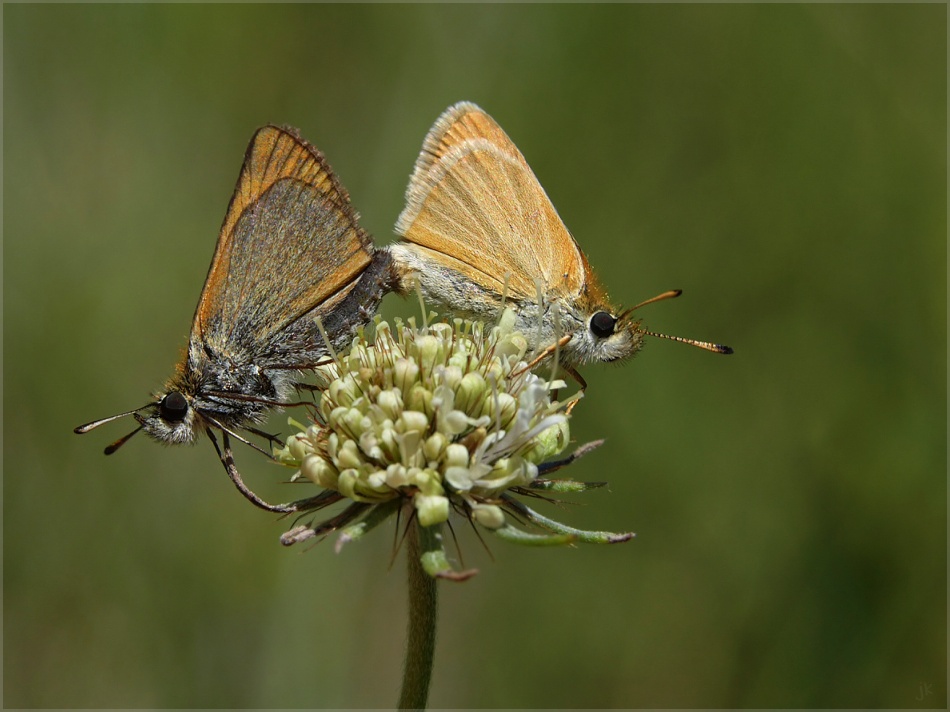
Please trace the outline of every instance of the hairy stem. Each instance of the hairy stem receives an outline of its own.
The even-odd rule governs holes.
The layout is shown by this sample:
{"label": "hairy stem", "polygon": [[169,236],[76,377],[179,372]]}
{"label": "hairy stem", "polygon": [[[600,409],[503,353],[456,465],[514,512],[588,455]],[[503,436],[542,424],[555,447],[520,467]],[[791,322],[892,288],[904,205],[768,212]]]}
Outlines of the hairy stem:
{"label": "hairy stem", "polygon": [[403,682],[398,704],[399,710],[422,710],[426,707],[434,660],[437,611],[437,580],[425,572],[422,563],[422,553],[432,548],[432,542],[420,540],[437,536],[436,527],[421,527],[415,520],[409,523],[407,556],[408,562],[409,612],[407,646]]}

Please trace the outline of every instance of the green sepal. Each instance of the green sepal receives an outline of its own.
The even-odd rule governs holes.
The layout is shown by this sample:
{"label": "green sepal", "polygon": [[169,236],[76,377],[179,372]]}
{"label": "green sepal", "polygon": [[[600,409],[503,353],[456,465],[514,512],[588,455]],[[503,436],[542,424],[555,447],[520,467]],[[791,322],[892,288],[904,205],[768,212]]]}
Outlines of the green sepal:
{"label": "green sepal", "polygon": [[338,554],[343,546],[352,541],[356,541],[396,513],[402,504],[401,499],[392,499],[372,507],[362,519],[341,529],[334,549]]}
{"label": "green sepal", "polygon": [[504,497],[505,507],[538,526],[558,534],[571,535],[575,536],[577,542],[596,544],[608,544],[621,543],[631,539],[636,535],[632,533],[617,533],[602,531],[590,531],[573,528],[543,516],[520,502],[509,497]]}
{"label": "green sepal", "polygon": [[422,551],[420,558],[423,570],[431,577],[446,579],[454,581],[464,581],[478,573],[476,569],[461,571],[454,570],[449,561],[444,546],[444,539],[441,532],[441,525],[420,526],[416,521],[409,526],[419,526],[420,547]]}
{"label": "green sepal", "polygon": [[572,544],[578,539],[574,534],[535,534],[525,532],[509,524],[491,532],[506,542],[529,546],[560,546]]}
{"label": "green sepal", "polygon": [[537,478],[526,487],[532,490],[539,490],[557,493],[577,493],[599,488],[606,486],[608,482],[587,482],[571,480]]}
{"label": "green sepal", "polygon": [[326,535],[348,525],[373,505],[356,501],[337,515],[315,526],[311,525],[303,525],[295,527],[281,536],[281,543],[287,546],[312,538]]}
{"label": "green sepal", "polygon": [[322,509],[344,499],[344,496],[338,492],[331,490],[324,490],[316,495],[301,500],[297,500],[292,503],[293,511],[300,512],[312,511]]}

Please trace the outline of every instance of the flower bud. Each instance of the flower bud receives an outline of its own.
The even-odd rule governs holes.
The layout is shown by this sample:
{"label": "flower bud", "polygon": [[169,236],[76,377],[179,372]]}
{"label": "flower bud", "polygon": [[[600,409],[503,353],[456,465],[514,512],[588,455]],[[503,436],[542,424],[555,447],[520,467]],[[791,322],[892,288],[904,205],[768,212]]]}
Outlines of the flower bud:
{"label": "flower bud", "polygon": [[508,429],[518,409],[518,400],[508,393],[504,392],[499,392],[488,400],[486,404],[487,413],[493,421],[497,418],[502,429]]}
{"label": "flower bud", "polygon": [[445,452],[449,442],[447,437],[443,433],[435,432],[425,442],[423,446],[423,452],[428,462],[435,463],[439,461]]}
{"label": "flower bud", "polygon": [[421,432],[427,430],[429,425],[429,420],[425,413],[411,410],[404,410],[395,423],[395,428],[397,432],[408,432],[412,431]]}
{"label": "flower bud", "polygon": [[531,446],[523,453],[524,457],[534,463],[540,463],[561,453],[566,447],[570,439],[569,426],[566,419],[561,419],[556,424],[544,430],[533,438]]}
{"label": "flower bud", "polygon": [[440,373],[441,383],[450,389],[454,391],[457,389],[463,377],[462,369],[458,366],[454,365],[450,365],[443,368]]}
{"label": "flower bud", "polygon": [[387,417],[395,421],[399,416],[402,411],[402,391],[395,389],[385,390],[380,392],[377,398],[377,403],[380,409],[385,413]]}
{"label": "flower bud", "polygon": [[405,400],[405,409],[420,412],[430,416],[433,411],[432,400],[433,396],[431,391],[425,388],[422,384],[417,383],[411,387],[408,397]]}
{"label": "flower bud", "polygon": [[343,442],[335,459],[337,467],[341,470],[347,468],[359,468],[362,463],[359,449],[356,442],[352,440],[347,440]]}
{"label": "flower bud", "polygon": [[393,368],[393,384],[405,394],[416,381],[419,373],[419,367],[414,360],[402,357],[395,360]]}
{"label": "flower bud", "polygon": [[337,485],[337,472],[335,468],[323,458],[317,455],[309,455],[301,463],[300,470],[303,475],[320,487],[328,489],[336,489]]}
{"label": "flower bud", "polygon": [[496,505],[480,504],[474,503],[470,505],[472,514],[475,521],[479,524],[493,530],[501,528],[505,523],[505,516],[501,508]]}
{"label": "flower bud", "polygon": [[[474,406],[480,403],[485,393],[488,389],[488,385],[484,378],[478,372],[471,372],[464,375],[461,379],[456,391],[456,407],[472,414]],[[477,415],[481,415],[480,411]]]}
{"label": "flower bud", "polygon": [[442,352],[442,344],[434,335],[424,335],[416,339],[416,346],[420,367],[424,372],[431,373],[437,362],[441,360]]}
{"label": "flower bud", "polygon": [[429,526],[447,521],[450,511],[448,498],[441,496],[428,496],[417,493],[413,499],[413,503],[417,513],[419,523],[423,526]]}
{"label": "flower bud", "polygon": [[444,465],[446,468],[451,467],[467,467],[469,464],[470,454],[468,450],[464,445],[453,443],[446,448],[445,454]]}

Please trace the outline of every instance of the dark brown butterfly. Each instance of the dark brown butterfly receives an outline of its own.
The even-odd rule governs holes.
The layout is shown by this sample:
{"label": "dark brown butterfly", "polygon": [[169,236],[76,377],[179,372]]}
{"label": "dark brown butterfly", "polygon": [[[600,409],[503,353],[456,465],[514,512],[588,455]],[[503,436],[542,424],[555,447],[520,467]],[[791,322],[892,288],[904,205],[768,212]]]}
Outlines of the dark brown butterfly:
{"label": "dark brown butterfly", "polygon": [[[375,250],[370,236],[360,228],[346,192],[320,153],[291,129],[266,126],[256,132],[247,149],[237,185],[227,211],[194,317],[187,349],[171,378],[147,405],[75,428],[80,435],[117,418],[132,415],[139,427],[104,449],[110,455],[141,429],[163,444],[193,443],[202,432],[208,434],[236,487],[257,506],[273,511],[292,511],[293,505],[268,505],[245,486],[232,460],[230,435],[257,448],[238,432],[243,430],[273,440],[277,439],[255,428],[272,408],[287,405],[306,371],[328,357],[327,339],[335,349],[346,345],[356,328],[371,319],[385,292],[391,289],[394,278],[389,253]],[[220,448],[214,430],[221,431],[223,442]]]}

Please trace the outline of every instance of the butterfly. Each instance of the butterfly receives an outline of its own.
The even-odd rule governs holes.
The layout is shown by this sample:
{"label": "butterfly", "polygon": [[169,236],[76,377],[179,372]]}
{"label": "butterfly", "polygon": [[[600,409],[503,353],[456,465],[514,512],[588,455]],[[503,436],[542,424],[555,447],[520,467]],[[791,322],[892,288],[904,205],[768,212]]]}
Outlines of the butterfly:
{"label": "butterfly", "polygon": [[[171,377],[147,405],[77,427],[74,432],[82,434],[118,418],[133,416],[139,427],[104,449],[110,455],[140,430],[164,444],[194,443],[203,432],[210,438],[228,474],[243,495],[258,506],[271,511],[293,511],[293,505],[270,505],[247,488],[234,464],[230,446],[230,436],[263,451],[244,437],[241,431],[276,441],[275,437],[256,428],[271,409],[286,406],[308,370],[319,364],[334,349],[345,346],[357,328],[371,319],[384,294],[392,289],[395,277],[388,252],[374,249],[371,237],[361,229],[347,193],[320,152],[300,137],[294,129],[266,126],[258,130],[250,141],[193,319],[187,348]],[[223,445],[219,445],[215,432],[220,432]]]}
{"label": "butterfly", "polygon": [[590,363],[618,361],[634,355],[642,346],[645,335],[668,338],[719,353],[732,353],[731,347],[646,331],[632,313],[643,305],[680,295],[680,290],[669,291],[623,311],[613,307],[587,258],[564,224],[524,157],[500,126],[477,105],[463,101],[447,109],[436,121],[425,139],[406,192],[406,205],[394,228],[403,239],[389,248],[400,279],[395,290],[405,295],[418,285],[424,297],[458,314],[483,319],[496,318],[503,303],[515,311],[517,328],[540,353],[534,362],[556,351],[561,365],[584,386],[574,367]]}

